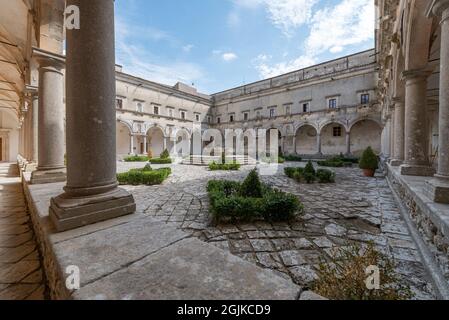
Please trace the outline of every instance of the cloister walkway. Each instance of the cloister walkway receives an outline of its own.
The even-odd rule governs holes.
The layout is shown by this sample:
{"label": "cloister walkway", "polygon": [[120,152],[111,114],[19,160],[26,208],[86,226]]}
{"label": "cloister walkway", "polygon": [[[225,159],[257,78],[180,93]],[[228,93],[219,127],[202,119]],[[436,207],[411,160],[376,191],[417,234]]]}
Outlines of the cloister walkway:
{"label": "cloister walkway", "polygon": [[26,205],[18,170],[17,165],[8,163],[0,163],[0,300],[41,300],[45,299],[45,283],[40,258]]}

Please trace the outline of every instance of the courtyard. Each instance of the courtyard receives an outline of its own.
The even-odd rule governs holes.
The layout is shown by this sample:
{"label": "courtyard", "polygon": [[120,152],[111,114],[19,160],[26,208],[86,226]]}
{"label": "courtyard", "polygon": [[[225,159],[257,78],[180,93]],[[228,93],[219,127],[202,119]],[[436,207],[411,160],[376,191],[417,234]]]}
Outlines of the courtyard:
{"label": "courtyard", "polygon": [[[271,186],[296,195],[305,206],[305,214],[291,223],[270,223],[260,222],[250,223],[220,224],[216,225],[211,221],[209,211],[209,201],[206,189],[207,182],[212,179],[243,180],[254,167],[245,165],[239,172],[210,172],[207,167],[179,165],[172,165],[172,174],[162,185],[152,186],[128,186],[124,187],[135,197],[137,208],[136,214],[152,217],[156,220],[172,225],[203,241],[214,245],[254,264],[274,271],[281,276],[292,281],[303,289],[307,289],[318,276],[317,268],[321,262],[330,260],[335,249],[356,243],[365,244],[373,240],[377,249],[393,258],[397,266],[397,270],[405,284],[409,285],[415,295],[415,299],[434,299],[435,295],[415,244],[411,237],[383,174],[377,174],[375,178],[364,177],[359,168],[333,168],[337,175],[336,184],[299,184],[283,174],[283,166],[304,166],[305,163],[288,163],[280,166],[276,175],[262,176],[263,181]],[[123,172],[133,168],[143,167],[143,163],[128,163],[118,162],[118,171]]]}

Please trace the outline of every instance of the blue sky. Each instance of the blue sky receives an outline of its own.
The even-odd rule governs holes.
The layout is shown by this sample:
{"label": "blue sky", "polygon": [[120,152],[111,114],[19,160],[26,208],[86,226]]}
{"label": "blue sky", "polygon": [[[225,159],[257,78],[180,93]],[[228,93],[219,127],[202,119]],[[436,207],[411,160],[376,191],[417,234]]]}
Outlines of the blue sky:
{"label": "blue sky", "polygon": [[374,0],[116,0],[116,41],[117,63],[123,65],[125,72],[154,81],[173,86],[178,81],[190,84],[194,83],[198,90],[205,93],[214,93],[237,86],[291,71],[342,56],[374,47]]}

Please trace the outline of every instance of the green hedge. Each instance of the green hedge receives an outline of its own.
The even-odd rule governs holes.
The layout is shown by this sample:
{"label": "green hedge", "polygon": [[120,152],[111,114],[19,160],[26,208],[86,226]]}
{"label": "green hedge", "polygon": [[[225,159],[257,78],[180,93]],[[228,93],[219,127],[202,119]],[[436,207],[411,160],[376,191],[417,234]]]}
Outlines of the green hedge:
{"label": "green hedge", "polygon": [[326,160],[322,161],[317,161],[318,165],[326,167],[351,167],[353,163],[354,164],[359,162],[360,161],[356,158],[351,158],[340,155],[341,156],[336,156]]}
{"label": "green hedge", "polygon": [[172,163],[172,159],[168,158],[153,158],[148,161],[152,164],[170,164]]}
{"label": "green hedge", "polygon": [[209,164],[209,169],[212,171],[238,171],[240,168],[242,166],[238,163],[222,163],[222,164],[214,162],[213,162]]}
{"label": "green hedge", "polygon": [[[215,180],[209,181],[207,188],[213,215],[215,221],[251,221],[263,219],[267,221],[287,221],[292,219],[298,214],[303,213],[303,207],[296,196],[271,188],[261,183],[256,171],[254,169],[243,183],[223,180]],[[248,192],[253,186],[253,192]],[[254,196],[247,196],[248,193]]]}
{"label": "green hedge", "polygon": [[124,160],[126,162],[146,162],[150,159],[146,156],[127,156],[129,157],[125,157]]}
{"label": "green hedge", "polygon": [[154,185],[161,184],[165,180],[166,180],[171,173],[171,168],[163,168],[155,170],[145,168],[141,169],[131,169],[129,172],[117,174],[117,179],[120,185]]}
{"label": "green hedge", "polygon": [[301,162],[302,160],[303,159],[299,156],[291,155],[289,155],[284,157],[285,161],[294,162]]}
{"label": "green hedge", "polygon": [[292,167],[284,168],[284,173],[290,178],[295,180],[300,183],[306,182],[307,183],[311,183],[317,181],[320,183],[334,183],[336,177],[335,173],[327,169],[319,169],[315,171],[312,164],[311,165],[310,161],[306,168]]}

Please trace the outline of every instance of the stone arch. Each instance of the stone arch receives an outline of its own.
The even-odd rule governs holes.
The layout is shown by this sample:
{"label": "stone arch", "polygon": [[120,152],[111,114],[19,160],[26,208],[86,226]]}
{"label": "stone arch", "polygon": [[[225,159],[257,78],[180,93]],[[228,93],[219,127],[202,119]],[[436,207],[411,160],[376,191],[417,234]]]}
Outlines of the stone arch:
{"label": "stone arch", "polygon": [[328,121],[325,125],[321,126],[320,134],[321,140],[321,150],[322,154],[327,156],[343,154],[347,153],[346,142],[346,132],[348,132],[346,126],[342,123],[338,121]]}
{"label": "stone arch", "polygon": [[318,130],[314,125],[310,124],[303,124],[297,128],[295,135],[296,139],[295,138],[296,144],[295,149],[297,154],[308,155],[318,154],[317,144],[317,140]]}
{"label": "stone arch", "polygon": [[165,137],[164,130],[161,126],[157,125],[154,125],[148,129],[146,133],[147,139],[147,150],[152,153],[153,157],[159,157],[164,150],[166,146],[165,145]]}
{"label": "stone arch", "polygon": [[180,128],[175,130],[174,137],[174,152],[177,156],[184,157],[188,156],[190,154],[191,150],[191,134],[188,129],[184,128]]}
{"label": "stone arch", "polygon": [[372,147],[377,154],[381,154],[381,145],[382,125],[377,121],[373,119],[367,118],[359,119],[353,123],[352,122],[350,133],[351,149],[351,153],[356,156],[360,156],[367,147]]}
{"label": "stone arch", "polygon": [[119,158],[122,158],[134,151],[129,148],[131,148],[130,143],[131,135],[132,131],[130,126],[128,123],[121,121],[117,121],[116,124],[116,145],[117,151],[116,151]]}
{"label": "stone arch", "polygon": [[282,143],[284,135],[283,137],[282,131],[277,128],[273,126],[273,127],[270,128],[266,130],[266,152],[268,156],[270,153],[271,148],[273,147],[271,141],[271,130],[276,130],[278,133],[278,153],[281,154],[283,153],[283,148]]}

